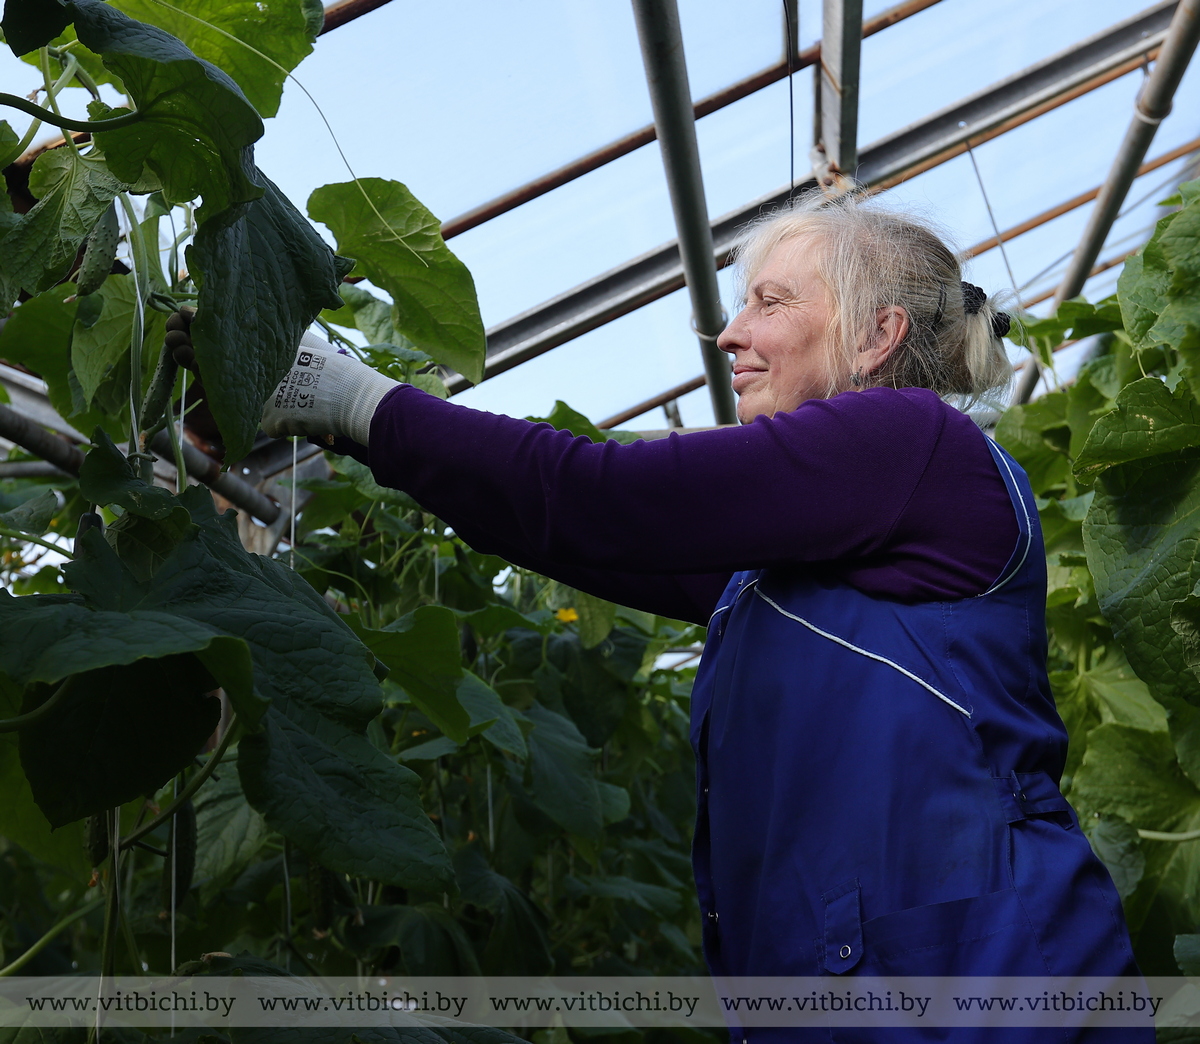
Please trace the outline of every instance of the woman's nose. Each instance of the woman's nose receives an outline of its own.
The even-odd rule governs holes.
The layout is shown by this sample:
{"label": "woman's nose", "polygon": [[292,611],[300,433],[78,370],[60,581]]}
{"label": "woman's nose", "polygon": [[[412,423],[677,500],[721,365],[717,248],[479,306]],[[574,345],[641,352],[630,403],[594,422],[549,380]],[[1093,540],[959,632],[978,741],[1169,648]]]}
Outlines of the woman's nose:
{"label": "woman's nose", "polygon": [[719,349],[733,354],[748,347],[744,335],[743,313],[739,312],[730,322],[718,337],[716,343]]}

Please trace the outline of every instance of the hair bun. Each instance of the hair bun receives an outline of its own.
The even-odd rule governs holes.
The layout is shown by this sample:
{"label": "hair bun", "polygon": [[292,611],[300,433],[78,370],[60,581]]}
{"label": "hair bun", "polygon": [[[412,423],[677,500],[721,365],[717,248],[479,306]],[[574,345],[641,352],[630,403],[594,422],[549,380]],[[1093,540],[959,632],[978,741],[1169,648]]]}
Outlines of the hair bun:
{"label": "hair bun", "polygon": [[992,315],[991,324],[993,332],[997,338],[1004,338],[1009,332],[1011,325],[1011,319],[1007,312],[997,311]]}

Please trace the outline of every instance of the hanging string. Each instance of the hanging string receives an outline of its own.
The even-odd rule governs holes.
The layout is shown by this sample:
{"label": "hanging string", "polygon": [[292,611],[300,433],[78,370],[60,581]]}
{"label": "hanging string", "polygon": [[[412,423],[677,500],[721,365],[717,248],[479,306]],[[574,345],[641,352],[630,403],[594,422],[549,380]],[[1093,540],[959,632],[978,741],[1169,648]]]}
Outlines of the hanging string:
{"label": "hanging string", "polygon": [[282,860],[284,899],[283,922],[283,939],[282,954],[284,968],[290,971],[291,927],[292,913],[291,878],[288,860],[288,844],[286,836],[283,840],[281,856]]}
{"label": "hanging string", "polygon": [[795,190],[795,125],[794,102],[794,43],[798,38],[798,33],[793,30],[789,0],[782,0],[785,25],[785,46],[788,75],[789,131],[789,194]]}
{"label": "hanging string", "polygon": [[1018,294],[1018,287],[1000,231],[973,151],[968,140],[966,147],[989,218],[999,248],[1003,259],[1014,295]]}
{"label": "hanging string", "polygon": [[488,815],[488,843],[489,851],[494,851],[494,824],[493,807],[492,784],[492,770],[490,760],[486,764],[486,783]]}
{"label": "hanging string", "polygon": [[291,484],[289,530],[289,567],[294,570],[295,566],[296,522],[296,474],[298,454],[298,437],[293,435],[292,440]]}

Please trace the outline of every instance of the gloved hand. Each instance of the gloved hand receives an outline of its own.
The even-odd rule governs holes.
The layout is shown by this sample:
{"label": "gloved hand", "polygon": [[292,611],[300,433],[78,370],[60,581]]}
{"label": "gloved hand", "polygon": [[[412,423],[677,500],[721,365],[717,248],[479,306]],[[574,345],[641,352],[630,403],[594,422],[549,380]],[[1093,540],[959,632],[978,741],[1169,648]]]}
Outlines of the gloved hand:
{"label": "gloved hand", "polygon": [[273,438],[289,435],[324,436],[346,436],[364,446],[369,443],[370,424],[377,406],[386,393],[399,383],[380,374],[370,367],[347,354],[339,352],[323,339],[311,333],[304,333],[292,367],[263,409],[261,424],[264,431]]}

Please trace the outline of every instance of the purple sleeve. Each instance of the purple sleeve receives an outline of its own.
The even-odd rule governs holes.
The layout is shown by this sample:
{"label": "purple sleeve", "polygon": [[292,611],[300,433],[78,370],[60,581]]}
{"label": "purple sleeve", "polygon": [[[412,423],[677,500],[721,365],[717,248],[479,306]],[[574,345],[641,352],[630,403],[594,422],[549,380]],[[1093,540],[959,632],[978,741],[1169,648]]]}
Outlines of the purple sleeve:
{"label": "purple sleeve", "polygon": [[982,434],[971,421],[924,389],[876,389],[807,402],[794,411],[747,425],[628,445],[577,438],[549,426],[475,411],[400,385],[384,397],[372,420],[368,463],[379,483],[405,490],[475,547],[622,603],[692,620],[706,620],[728,575],[735,570],[816,562],[866,592],[909,602],[965,597],[984,591],[1001,571],[1017,539],[1014,511]]}

